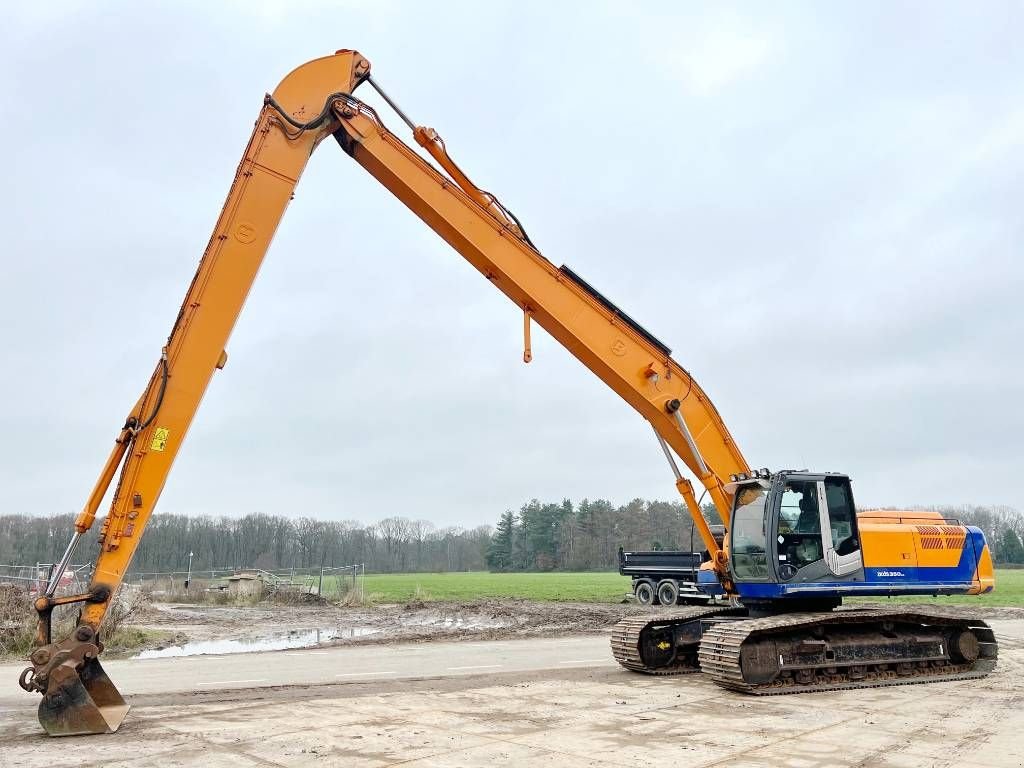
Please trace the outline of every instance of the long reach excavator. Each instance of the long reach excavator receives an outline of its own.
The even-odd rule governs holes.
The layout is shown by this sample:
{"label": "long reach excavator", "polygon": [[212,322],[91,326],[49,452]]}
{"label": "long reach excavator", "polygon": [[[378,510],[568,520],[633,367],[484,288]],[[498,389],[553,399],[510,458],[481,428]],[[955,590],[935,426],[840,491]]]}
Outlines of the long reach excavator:
{"label": "long reach excavator", "polygon": [[[19,682],[24,689],[42,693],[38,720],[51,736],[116,731],[130,708],[101,667],[101,629],[209,382],[227,360],[225,346],[273,236],[313,150],[328,136],[441,237],[522,311],[526,363],[530,361],[530,326],[535,321],[650,423],[708,554],[696,584],[714,602],[625,620],[612,632],[612,652],[622,666],[646,674],[676,674],[701,670],[723,687],[751,694],[775,694],[984,677],[994,668],[998,649],[991,629],[981,620],[923,609],[838,609],[846,596],[982,594],[994,588],[992,561],[982,530],[931,513],[857,512],[847,475],[750,467],[714,406],[692,376],[672,358],[670,349],[567,266],[556,267],[540,253],[517,218],[492,195],[475,186],[451,158],[437,132],[414,124],[371,76],[370,62],[356,51],[344,50],[297,67],[266,98],[217,223],[148,384],[128,415],[76,523],[70,543],[36,604],[38,627],[35,647]],[[119,476],[98,534],[100,548],[88,592],[59,596],[56,590],[81,538],[89,532],[115,475]],[[437,167],[387,129],[375,109],[352,94],[362,85],[371,86],[407,126]],[[692,483],[678,467],[677,456],[697,480],[726,523],[726,535],[716,537],[705,520]],[[50,632],[53,609],[78,604],[79,620],[71,635],[54,643]]]}

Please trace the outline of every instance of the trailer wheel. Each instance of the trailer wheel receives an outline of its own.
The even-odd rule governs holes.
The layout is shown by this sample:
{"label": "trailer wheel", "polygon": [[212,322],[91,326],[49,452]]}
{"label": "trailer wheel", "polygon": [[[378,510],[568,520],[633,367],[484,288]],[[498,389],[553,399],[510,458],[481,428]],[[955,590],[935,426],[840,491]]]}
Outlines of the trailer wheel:
{"label": "trailer wheel", "polygon": [[671,579],[667,579],[660,581],[657,587],[657,597],[662,605],[673,606],[677,604],[679,593],[679,588],[677,583]]}
{"label": "trailer wheel", "polygon": [[635,586],[634,591],[635,598],[639,604],[647,606],[653,604],[656,598],[654,585],[649,581],[638,581]]}

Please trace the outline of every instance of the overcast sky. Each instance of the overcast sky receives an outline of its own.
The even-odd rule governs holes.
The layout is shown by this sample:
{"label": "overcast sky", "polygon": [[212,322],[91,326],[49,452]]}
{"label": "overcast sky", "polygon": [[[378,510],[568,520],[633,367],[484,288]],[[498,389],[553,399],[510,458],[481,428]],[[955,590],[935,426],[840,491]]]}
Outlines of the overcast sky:
{"label": "overcast sky", "polygon": [[[347,46],[370,58],[376,78],[417,122],[437,128],[461,167],[515,211],[550,261],[568,264],[663,339],[709,393],[752,465],[848,471],[860,506],[965,503],[1024,505],[1024,353],[1024,224],[1024,5],[1017,3],[475,3],[305,2],[297,3],[27,3],[6,9],[0,40],[4,163],[0,324],[0,513],[64,513],[80,509],[121,424],[152,369],[206,242],[266,92],[297,64]],[[486,524],[531,498],[676,498],[671,476],[647,423],[538,328],[531,365],[521,363],[521,312],[337,147],[326,141],[312,158],[229,345],[230,363],[215,377],[161,499],[160,512],[236,515],[252,511],[372,521],[392,514],[427,519],[441,526]]]}

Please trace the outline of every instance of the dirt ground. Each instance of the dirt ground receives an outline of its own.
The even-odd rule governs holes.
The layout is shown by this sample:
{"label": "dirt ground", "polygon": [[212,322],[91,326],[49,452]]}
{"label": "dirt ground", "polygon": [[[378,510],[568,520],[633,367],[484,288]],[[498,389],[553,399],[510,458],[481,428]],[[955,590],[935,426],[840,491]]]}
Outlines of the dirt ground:
{"label": "dirt ground", "polygon": [[1024,765],[1024,747],[1018,735],[1024,727],[1024,621],[1004,621],[997,628],[1003,647],[998,669],[985,680],[760,698],[722,691],[700,675],[661,678],[631,674],[615,666],[455,677],[134,696],[132,713],[116,735],[50,739],[41,735],[33,714],[26,706],[0,713],[0,768],[69,768],[92,764],[106,768],[173,768],[177,766],[281,768],[312,766],[438,768],[555,765],[568,768],[660,765],[817,768],[1007,768]]}
{"label": "dirt ground", "polygon": [[[421,602],[363,607],[346,607],[331,605],[295,605],[263,604],[248,606],[153,604],[134,617],[133,625],[152,631],[153,639],[132,653],[147,649],[162,650],[169,647],[214,640],[234,640],[253,643],[322,630],[327,636],[319,639],[319,646],[433,641],[509,639],[603,632],[626,616],[649,613],[652,609],[633,604],[573,603],[520,600],[479,600],[467,602]],[[970,612],[983,618],[1024,619],[1024,608],[993,607]],[[963,611],[963,607],[951,606],[944,609],[929,605],[929,610]],[[344,636],[347,630],[358,630],[351,636]]]}
{"label": "dirt ground", "polygon": [[[1024,607],[986,610],[1001,646],[998,669],[986,679],[788,696],[751,697],[724,691],[699,674],[664,678],[632,674],[609,662],[588,667],[434,676],[236,689],[181,688],[179,693],[140,693],[131,697],[133,711],[116,735],[50,739],[41,734],[31,706],[14,697],[0,705],[0,768],[67,768],[89,765],[117,768],[346,766],[471,767],[554,765],[567,768],[654,765],[819,768],[1007,768],[1024,766]],[[399,643],[441,640],[520,638],[529,643],[564,642],[529,638],[551,635],[602,634],[622,615],[649,611],[636,606],[483,601],[470,603],[340,608],[317,606],[155,606],[141,616],[146,625],[192,640],[257,637],[267,630],[362,626],[380,631],[344,643]],[[195,674],[187,659],[161,661],[182,666],[182,675]],[[356,647],[331,653],[361,653]]]}
{"label": "dirt ground", "polygon": [[628,604],[558,603],[522,600],[480,600],[468,602],[419,602],[362,607],[263,604],[251,606],[197,605],[154,603],[134,617],[133,626],[153,631],[154,639],[145,648],[159,650],[169,646],[213,640],[256,641],[290,634],[297,635],[315,630],[328,631],[360,630],[361,634],[321,639],[320,646],[367,643],[386,643],[468,639],[487,640],[602,632],[625,616],[648,611],[642,607]]}

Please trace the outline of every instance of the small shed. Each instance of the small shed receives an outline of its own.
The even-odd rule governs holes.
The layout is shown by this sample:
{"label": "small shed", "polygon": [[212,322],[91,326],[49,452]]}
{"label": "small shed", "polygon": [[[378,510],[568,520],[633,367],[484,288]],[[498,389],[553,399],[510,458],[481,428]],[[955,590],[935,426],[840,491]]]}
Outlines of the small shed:
{"label": "small shed", "polygon": [[260,574],[249,572],[240,572],[232,575],[227,578],[228,584],[228,595],[232,598],[254,600],[258,600],[263,596],[264,586],[264,582]]}

